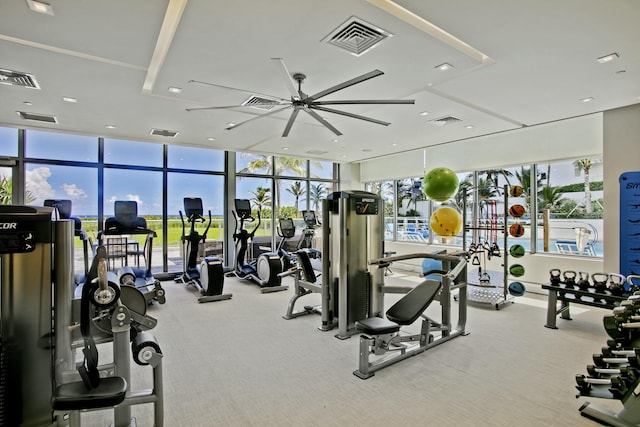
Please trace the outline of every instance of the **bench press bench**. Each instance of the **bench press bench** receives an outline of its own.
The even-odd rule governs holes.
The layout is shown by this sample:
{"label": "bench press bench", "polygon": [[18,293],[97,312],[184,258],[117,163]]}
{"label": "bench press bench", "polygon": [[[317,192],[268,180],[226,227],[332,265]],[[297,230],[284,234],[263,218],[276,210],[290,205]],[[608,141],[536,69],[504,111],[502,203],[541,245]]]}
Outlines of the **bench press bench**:
{"label": "bench press bench", "polygon": [[[359,344],[359,367],[352,373],[363,380],[372,377],[376,371],[405,359],[423,352],[432,347],[440,344],[458,336],[467,335],[465,331],[467,302],[466,287],[466,268],[467,260],[464,254],[412,254],[393,257],[387,257],[369,262],[385,269],[390,262],[413,258],[434,258],[442,261],[445,269],[456,262],[455,266],[447,270],[431,270],[423,272],[423,276],[440,276],[439,280],[426,279],[402,297],[386,311],[386,319],[379,317],[366,318],[355,322],[356,331],[362,332]],[[459,289],[458,300],[458,324],[454,329],[451,324],[451,290]],[[439,322],[423,314],[436,298],[440,301],[442,320]],[[419,317],[423,318],[419,334],[405,335],[400,333],[400,327],[412,325]],[[440,332],[440,336],[435,338],[432,332]],[[374,361],[370,360],[371,355],[378,356]]]}

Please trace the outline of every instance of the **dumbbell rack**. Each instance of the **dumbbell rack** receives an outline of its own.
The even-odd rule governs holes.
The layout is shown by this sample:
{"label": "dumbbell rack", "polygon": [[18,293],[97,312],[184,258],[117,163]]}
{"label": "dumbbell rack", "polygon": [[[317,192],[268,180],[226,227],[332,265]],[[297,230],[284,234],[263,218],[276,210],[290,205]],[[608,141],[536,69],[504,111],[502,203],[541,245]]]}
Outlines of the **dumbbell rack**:
{"label": "dumbbell rack", "polygon": [[[556,285],[549,284],[542,284],[542,289],[548,290],[548,297],[547,318],[545,327],[552,329],[557,329],[556,322],[557,316],[560,315],[562,319],[571,320],[570,311],[570,303],[608,309],[612,309],[620,305],[620,303],[628,298],[628,295],[624,296],[616,296],[609,293],[597,293],[593,291],[585,291],[575,287],[568,289],[564,283]],[[560,301],[560,307],[558,307],[558,301]]]}
{"label": "dumbbell rack", "polygon": [[584,416],[606,425],[627,427],[640,425],[640,350],[638,346],[640,335],[640,323],[634,319],[640,309],[640,295],[631,295],[620,302],[620,306],[614,309],[612,315],[606,316],[604,320],[605,328],[611,337],[600,354],[593,354],[594,365],[587,365],[587,375],[580,374],[576,375],[577,388],[579,392],[576,397],[590,397],[620,400],[624,406],[622,410],[616,413],[588,402],[584,403],[579,409],[580,413]]}
{"label": "dumbbell rack", "polygon": [[[507,248],[508,240],[508,228],[507,219],[509,214],[508,197],[509,195],[508,186],[504,186],[504,225],[502,230],[504,234],[503,244],[504,244],[503,256],[504,256],[502,280],[502,285],[480,284],[468,283],[467,292],[467,301],[493,305],[497,311],[503,306],[513,302],[514,298],[508,293],[508,252]],[[487,228],[476,226],[477,220],[474,215],[472,220],[473,226],[463,225],[463,250],[467,250],[466,245],[466,232],[470,230],[484,230]],[[463,189],[463,219],[466,219],[466,212],[467,188]],[[495,276],[490,274],[491,279],[497,278],[500,272],[496,272]]]}

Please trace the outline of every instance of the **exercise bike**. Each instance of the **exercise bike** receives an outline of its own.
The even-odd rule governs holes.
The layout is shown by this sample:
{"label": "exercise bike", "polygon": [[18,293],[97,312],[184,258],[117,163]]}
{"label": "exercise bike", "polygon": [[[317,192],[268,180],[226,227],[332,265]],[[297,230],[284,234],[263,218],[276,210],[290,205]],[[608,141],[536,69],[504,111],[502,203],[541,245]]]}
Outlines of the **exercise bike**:
{"label": "exercise bike", "polygon": [[[204,234],[199,234],[196,228],[196,223],[205,223],[203,204],[201,198],[184,197],[184,204],[185,215],[179,211],[182,224],[182,234],[181,239],[183,246],[183,274],[175,279],[176,282],[194,286],[201,294],[197,302],[204,303],[230,299],[233,294],[223,294],[224,276],[224,267],[221,259],[217,257],[204,257],[200,264],[197,263],[199,243],[205,241],[212,221],[210,210],[208,214],[208,221]],[[185,235],[185,216],[190,226],[189,234]]]}
{"label": "exercise bike", "polygon": [[261,293],[266,293],[287,290],[289,286],[281,285],[282,279],[280,275],[282,272],[282,266],[280,258],[277,253],[273,252],[261,253],[253,262],[247,262],[246,259],[249,241],[253,239],[255,234],[261,223],[260,213],[258,210],[256,225],[250,233],[245,227],[245,222],[250,223],[256,221],[251,215],[251,207],[249,199],[234,199],[235,211],[232,211],[236,224],[235,232],[233,236],[235,243],[235,255],[233,274],[239,278],[250,280],[258,284],[261,288]]}

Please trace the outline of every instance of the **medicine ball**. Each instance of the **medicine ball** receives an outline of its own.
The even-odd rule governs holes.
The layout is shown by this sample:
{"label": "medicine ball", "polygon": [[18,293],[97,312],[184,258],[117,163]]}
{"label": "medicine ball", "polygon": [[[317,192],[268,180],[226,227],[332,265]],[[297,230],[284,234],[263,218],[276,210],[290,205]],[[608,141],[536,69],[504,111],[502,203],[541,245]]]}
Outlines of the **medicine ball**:
{"label": "medicine ball", "polygon": [[520,264],[514,264],[509,267],[509,273],[514,276],[516,277],[520,277],[524,275],[525,271],[524,267]]}
{"label": "medicine ball", "polygon": [[509,252],[511,256],[515,258],[519,258],[525,255],[525,249],[522,245],[518,244],[514,244],[509,248]]}
{"label": "medicine ball", "polygon": [[519,237],[523,236],[525,231],[524,226],[518,223],[514,224],[512,224],[509,228],[509,234],[513,237]]}
{"label": "medicine ball", "polygon": [[511,295],[516,296],[523,296],[525,293],[526,289],[524,285],[520,282],[511,282],[508,287],[508,290]]}
{"label": "medicine ball", "polygon": [[430,218],[430,229],[437,235],[446,237],[455,236],[461,231],[463,224],[462,215],[455,209],[451,207],[441,207],[432,214]]}
{"label": "medicine ball", "polygon": [[440,202],[446,201],[453,197],[458,192],[459,180],[456,174],[450,169],[441,167],[433,169],[426,174],[422,183],[422,189],[424,193],[429,199]]}
{"label": "medicine ball", "polygon": [[523,193],[523,189],[521,186],[517,185],[512,185],[514,186],[510,186],[509,193],[512,197],[520,197]]}
{"label": "medicine ball", "polygon": [[523,216],[525,212],[525,208],[521,205],[519,204],[515,204],[509,208],[509,213],[512,217],[517,218],[519,218]]}

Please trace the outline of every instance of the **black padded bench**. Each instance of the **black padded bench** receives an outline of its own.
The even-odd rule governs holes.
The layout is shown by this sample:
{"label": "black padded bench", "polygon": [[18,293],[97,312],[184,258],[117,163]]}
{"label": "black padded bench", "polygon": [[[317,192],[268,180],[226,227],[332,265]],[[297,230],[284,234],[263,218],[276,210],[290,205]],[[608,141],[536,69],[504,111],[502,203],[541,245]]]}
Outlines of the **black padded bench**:
{"label": "black padded bench", "polygon": [[386,313],[387,319],[383,319],[378,317],[372,317],[355,322],[355,326],[358,331],[371,335],[378,335],[399,332],[400,326],[409,325],[415,322],[431,303],[441,289],[442,283],[434,280],[425,280],[405,295],[388,309]]}

